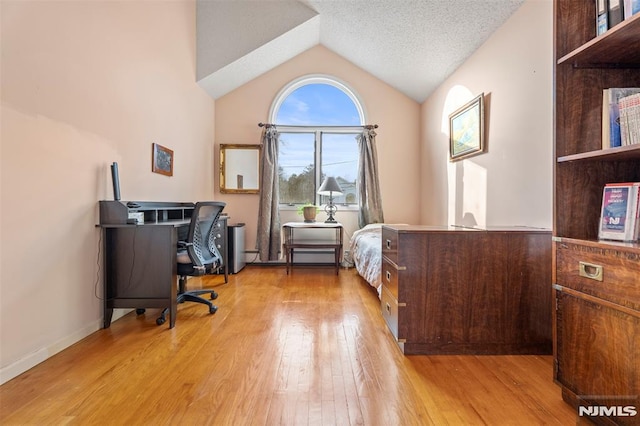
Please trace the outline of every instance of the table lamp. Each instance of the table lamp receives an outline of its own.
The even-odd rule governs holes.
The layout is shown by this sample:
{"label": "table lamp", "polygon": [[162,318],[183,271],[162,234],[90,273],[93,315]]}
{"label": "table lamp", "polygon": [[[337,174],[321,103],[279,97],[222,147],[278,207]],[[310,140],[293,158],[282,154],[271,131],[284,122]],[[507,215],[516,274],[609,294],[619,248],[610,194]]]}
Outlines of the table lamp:
{"label": "table lamp", "polygon": [[327,177],[322,184],[318,191],[318,194],[323,195],[329,195],[329,202],[325,208],[325,212],[327,213],[328,217],[325,223],[337,223],[333,215],[337,212],[337,207],[333,203],[333,195],[342,195],[342,190],[337,181],[334,177]]}

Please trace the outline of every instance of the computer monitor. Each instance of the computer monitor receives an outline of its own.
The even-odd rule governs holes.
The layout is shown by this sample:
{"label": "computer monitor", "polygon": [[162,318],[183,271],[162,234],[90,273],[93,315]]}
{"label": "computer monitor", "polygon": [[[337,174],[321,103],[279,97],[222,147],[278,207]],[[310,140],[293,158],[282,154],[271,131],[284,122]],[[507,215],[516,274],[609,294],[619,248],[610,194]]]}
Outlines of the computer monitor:
{"label": "computer monitor", "polygon": [[120,198],[119,176],[118,170],[118,166],[117,162],[113,162],[111,166],[111,171],[113,187],[114,200],[119,201],[121,197]]}

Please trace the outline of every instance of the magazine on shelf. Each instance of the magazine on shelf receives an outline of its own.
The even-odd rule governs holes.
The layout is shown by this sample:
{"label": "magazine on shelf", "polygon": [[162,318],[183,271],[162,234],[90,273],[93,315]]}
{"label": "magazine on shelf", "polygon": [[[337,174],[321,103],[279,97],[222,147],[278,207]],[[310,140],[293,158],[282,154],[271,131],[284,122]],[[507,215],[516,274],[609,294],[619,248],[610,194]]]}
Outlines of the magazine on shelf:
{"label": "magazine on shelf", "polygon": [[624,146],[640,143],[640,93],[637,94],[621,98],[619,102],[619,115],[621,138],[621,145]]}
{"label": "magazine on shelf", "polygon": [[601,239],[630,242],[638,240],[638,234],[640,226],[639,210],[640,194],[640,182],[629,182],[625,183],[611,183],[604,186],[603,193],[600,224],[598,237]]}
{"label": "magazine on shelf", "polygon": [[640,93],[640,88],[608,88],[603,90],[602,119],[602,148],[605,149],[622,146],[620,123],[619,104],[620,100],[625,97]]}

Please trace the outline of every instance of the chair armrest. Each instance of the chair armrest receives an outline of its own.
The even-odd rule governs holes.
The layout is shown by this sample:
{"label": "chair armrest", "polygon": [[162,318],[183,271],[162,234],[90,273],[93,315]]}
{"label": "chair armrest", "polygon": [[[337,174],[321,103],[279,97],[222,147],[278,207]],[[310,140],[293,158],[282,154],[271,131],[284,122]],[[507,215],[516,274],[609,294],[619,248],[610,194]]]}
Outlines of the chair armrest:
{"label": "chair armrest", "polygon": [[188,247],[193,246],[193,243],[191,243],[184,241],[178,241],[177,246],[180,249],[185,249]]}

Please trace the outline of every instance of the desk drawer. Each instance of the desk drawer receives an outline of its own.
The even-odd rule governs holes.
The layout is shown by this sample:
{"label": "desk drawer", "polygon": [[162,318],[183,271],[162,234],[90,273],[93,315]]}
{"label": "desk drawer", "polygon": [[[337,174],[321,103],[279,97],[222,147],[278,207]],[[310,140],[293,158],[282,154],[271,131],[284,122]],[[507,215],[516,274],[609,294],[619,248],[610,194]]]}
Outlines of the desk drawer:
{"label": "desk drawer", "polygon": [[398,271],[395,265],[385,257],[383,255],[382,262],[382,283],[396,300],[398,300]]}
{"label": "desk drawer", "polygon": [[640,311],[640,255],[636,250],[610,245],[586,245],[570,242],[556,242],[557,284],[624,306]]}
{"label": "desk drawer", "polygon": [[382,230],[382,254],[388,258],[388,259],[397,264],[398,260],[398,232],[389,228],[383,227]]}
{"label": "desk drawer", "polygon": [[381,309],[383,317],[388,327],[396,339],[398,341],[398,303],[397,301],[383,283],[381,294]]}

